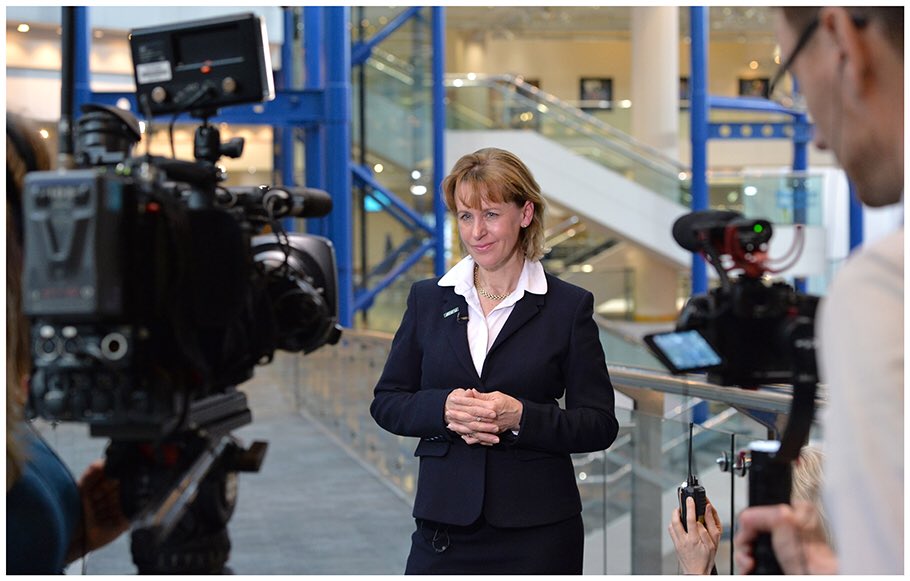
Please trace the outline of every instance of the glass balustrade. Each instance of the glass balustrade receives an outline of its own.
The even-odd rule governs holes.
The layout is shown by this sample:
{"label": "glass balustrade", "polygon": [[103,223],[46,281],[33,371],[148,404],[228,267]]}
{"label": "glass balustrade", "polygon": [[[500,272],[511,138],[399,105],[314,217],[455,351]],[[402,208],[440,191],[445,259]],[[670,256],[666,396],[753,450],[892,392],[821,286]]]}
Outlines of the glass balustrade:
{"label": "glass balustrade", "polygon": [[[693,471],[720,515],[724,530],[716,562],[719,574],[732,574],[731,538],[736,516],[747,504],[747,479],[734,469],[723,470],[721,459],[734,460],[753,441],[766,439],[781,428],[790,404],[787,390],[754,391],[713,386],[692,378],[674,378],[658,372],[611,364],[611,374],[618,398],[617,416],[621,425],[618,438],[607,451],[573,455],[573,464],[583,504],[586,543],[585,574],[675,574],[680,573],[667,527],[677,503],[677,487],[687,478],[689,463],[689,423],[693,406],[707,400],[711,413],[706,421],[693,427],[692,446]],[[298,407],[324,424],[345,445],[396,487],[402,497],[413,501],[416,488],[418,460],[413,454],[416,439],[396,436],[379,428],[369,415],[369,405],[391,343],[391,335],[347,330],[338,345],[325,347],[304,357],[282,354],[275,361],[284,368]]]}

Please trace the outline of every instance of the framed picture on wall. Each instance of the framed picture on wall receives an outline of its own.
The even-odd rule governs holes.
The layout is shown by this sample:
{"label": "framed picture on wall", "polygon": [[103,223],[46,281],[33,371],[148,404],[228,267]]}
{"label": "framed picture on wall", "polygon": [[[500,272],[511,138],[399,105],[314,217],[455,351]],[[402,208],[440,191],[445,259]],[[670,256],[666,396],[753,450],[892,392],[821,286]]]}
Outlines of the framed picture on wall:
{"label": "framed picture on wall", "polygon": [[688,108],[691,97],[691,90],[689,82],[689,77],[679,77],[679,87],[678,98],[680,102],[680,108]]}
{"label": "framed picture on wall", "polygon": [[[603,101],[607,102],[605,108],[612,108],[613,91],[612,88],[612,78],[594,77],[583,77],[580,79],[579,92],[579,101]],[[590,106],[590,103],[585,105]]]}
{"label": "framed picture on wall", "polygon": [[742,96],[761,97],[768,98],[769,94],[769,78],[752,78],[748,79],[744,78],[739,78],[738,82],[739,86],[739,95]]}

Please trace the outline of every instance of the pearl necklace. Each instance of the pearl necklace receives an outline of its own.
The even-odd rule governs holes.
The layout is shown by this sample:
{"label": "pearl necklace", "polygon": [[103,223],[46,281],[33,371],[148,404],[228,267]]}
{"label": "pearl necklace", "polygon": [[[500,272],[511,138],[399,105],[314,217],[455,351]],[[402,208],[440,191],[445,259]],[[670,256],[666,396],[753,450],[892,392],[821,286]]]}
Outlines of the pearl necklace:
{"label": "pearl necklace", "polygon": [[504,294],[496,294],[490,293],[480,286],[478,280],[478,268],[475,264],[474,273],[474,281],[475,287],[479,294],[484,297],[490,300],[495,301],[502,301],[510,295],[512,291]]}

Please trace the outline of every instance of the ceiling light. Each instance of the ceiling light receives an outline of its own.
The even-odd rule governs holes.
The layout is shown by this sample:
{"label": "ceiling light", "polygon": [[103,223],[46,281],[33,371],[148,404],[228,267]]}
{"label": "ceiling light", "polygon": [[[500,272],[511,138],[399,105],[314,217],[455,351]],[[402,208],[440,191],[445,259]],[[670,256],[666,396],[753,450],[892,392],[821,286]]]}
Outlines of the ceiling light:
{"label": "ceiling light", "polygon": [[759,64],[757,61],[753,60],[749,63],[749,67],[751,70],[755,70],[759,68]]}
{"label": "ceiling light", "polygon": [[411,193],[416,196],[421,196],[427,194],[427,187],[422,185],[415,185],[410,188]]}
{"label": "ceiling light", "polygon": [[744,187],[743,191],[744,195],[749,196],[753,196],[757,194],[758,190],[756,186],[750,186],[752,185]]}
{"label": "ceiling light", "polygon": [[382,173],[383,169],[384,171],[384,166],[380,163],[376,163],[373,167],[374,172],[378,174],[378,173]]}
{"label": "ceiling light", "polygon": [[420,171],[415,169],[411,173],[411,178],[415,180],[419,179],[422,175]]}
{"label": "ceiling light", "polygon": [[23,23],[19,24],[17,28],[18,32],[25,33],[29,32],[30,28],[29,24]]}
{"label": "ceiling light", "polygon": [[43,139],[48,139],[49,135],[49,132],[45,129],[41,129],[40,128],[39,133]]}

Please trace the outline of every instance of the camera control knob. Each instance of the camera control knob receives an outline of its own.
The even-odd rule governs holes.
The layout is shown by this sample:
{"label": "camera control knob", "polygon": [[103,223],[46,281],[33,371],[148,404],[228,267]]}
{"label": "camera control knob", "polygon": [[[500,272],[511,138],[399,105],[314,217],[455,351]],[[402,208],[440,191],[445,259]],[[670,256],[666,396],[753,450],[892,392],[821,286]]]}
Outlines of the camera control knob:
{"label": "camera control knob", "polygon": [[55,373],[47,376],[47,391],[43,397],[44,406],[47,412],[53,416],[58,417],[62,415],[66,411],[68,387],[65,376]]}
{"label": "camera control knob", "polygon": [[232,94],[236,92],[238,87],[237,81],[232,77],[228,76],[222,80],[221,85],[222,91],[226,94]]}
{"label": "camera control knob", "polygon": [[152,101],[159,104],[164,102],[167,100],[168,94],[165,88],[161,86],[155,86],[150,93]]}

